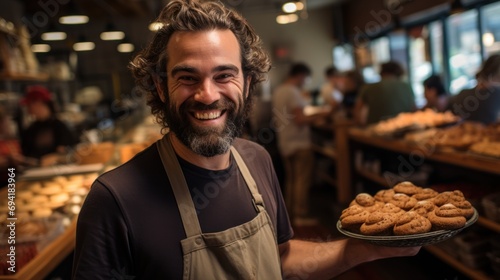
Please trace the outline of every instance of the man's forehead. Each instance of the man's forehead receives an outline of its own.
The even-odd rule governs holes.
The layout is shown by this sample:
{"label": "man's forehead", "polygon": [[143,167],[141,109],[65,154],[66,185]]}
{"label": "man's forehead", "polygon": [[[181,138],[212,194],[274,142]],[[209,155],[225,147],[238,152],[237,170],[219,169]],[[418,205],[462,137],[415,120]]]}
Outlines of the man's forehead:
{"label": "man's forehead", "polygon": [[218,59],[236,61],[241,65],[241,55],[239,43],[232,31],[228,30],[212,29],[214,30],[194,31],[178,31],[173,33],[166,47],[169,65],[176,64],[180,61],[187,59],[204,60]]}

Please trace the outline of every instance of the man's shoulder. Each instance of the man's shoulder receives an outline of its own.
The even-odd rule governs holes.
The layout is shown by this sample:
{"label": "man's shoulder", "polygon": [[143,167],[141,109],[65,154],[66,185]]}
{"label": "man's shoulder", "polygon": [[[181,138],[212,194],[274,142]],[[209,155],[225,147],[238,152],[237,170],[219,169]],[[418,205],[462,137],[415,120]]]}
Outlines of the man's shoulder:
{"label": "man's shoulder", "polygon": [[98,180],[104,183],[107,182],[129,182],[135,178],[140,178],[154,170],[161,164],[161,160],[155,143],[136,154],[133,158],[126,162],[111,170],[106,172],[99,176]]}
{"label": "man's shoulder", "polygon": [[251,161],[255,159],[265,160],[265,159],[269,158],[269,154],[265,148],[255,142],[246,139],[240,138],[236,138],[234,142],[233,141],[233,145],[238,152],[245,161]]}

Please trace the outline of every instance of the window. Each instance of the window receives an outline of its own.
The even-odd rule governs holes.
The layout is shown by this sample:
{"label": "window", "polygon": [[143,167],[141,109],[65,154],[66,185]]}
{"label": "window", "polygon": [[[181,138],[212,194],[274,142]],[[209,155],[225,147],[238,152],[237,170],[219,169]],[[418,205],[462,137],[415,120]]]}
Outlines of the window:
{"label": "window", "polygon": [[492,54],[500,51],[500,3],[495,3],[488,5],[484,6],[481,10],[482,22],[482,41],[484,48],[485,53],[485,57],[488,57]]}
{"label": "window", "polygon": [[346,71],[351,70],[355,68],[353,54],[353,50],[351,45],[347,44],[342,44],[344,45],[339,45],[334,47],[333,50],[333,62],[335,67],[340,71]]}
{"label": "window", "polygon": [[364,78],[367,83],[372,83],[377,82],[381,79],[379,73],[381,64],[390,60],[391,58],[389,42],[389,37],[382,37],[377,39],[370,41],[368,48],[362,51],[359,49],[357,53],[358,57],[369,56],[363,60],[366,62],[362,64],[362,74]]}
{"label": "window", "polygon": [[435,74],[444,75],[444,64],[443,53],[444,47],[443,29],[443,25],[441,21],[437,21],[429,24],[429,28],[430,45],[432,65]]}
{"label": "window", "polygon": [[470,10],[463,13],[450,16],[447,20],[447,32],[449,49],[450,83],[450,91],[453,95],[465,88],[471,88],[475,86],[476,82],[475,76],[481,64],[482,60],[480,49],[480,39],[477,21],[478,14],[477,10]]}
{"label": "window", "polygon": [[426,103],[424,95],[423,81],[432,74],[432,67],[428,51],[429,47],[429,30],[427,26],[418,26],[409,30],[409,50],[410,64],[409,71],[411,84],[415,95],[415,100],[417,107],[423,107]]}

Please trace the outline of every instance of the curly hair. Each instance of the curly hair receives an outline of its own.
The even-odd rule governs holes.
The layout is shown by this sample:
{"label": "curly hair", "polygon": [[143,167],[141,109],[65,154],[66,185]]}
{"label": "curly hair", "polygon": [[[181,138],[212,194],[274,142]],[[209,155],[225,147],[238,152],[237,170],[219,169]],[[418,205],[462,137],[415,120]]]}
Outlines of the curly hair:
{"label": "curly hair", "polygon": [[[129,66],[135,79],[136,84],[139,90],[146,94],[147,103],[151,108],[152,113],[164,128],[168,127],[166,116],[166,110],[168,110],[169,97],[166,80],[167,79],[166,66],[169,58],[165,48],[174,32],[186,31],[231,30],[236,37],[240,47],[242,68],[245,79],[250,76],[249,92],[253,92],[257,84],[265,80],[265,75],[271,68],[269,56],[263,49],[261,40],[256,34],[254,30],[240,14],[225,7],[220,3],[214,2],[200,2],[196,0],[175,0],[168,3],[161,12],[157,20],[164,25],[155,35],[153,39],[131,62]],[[160,99],[159,94],[155,86],[155,82],[162,87],[167,105]],[[247,101],[252,97],[249,93]]]}

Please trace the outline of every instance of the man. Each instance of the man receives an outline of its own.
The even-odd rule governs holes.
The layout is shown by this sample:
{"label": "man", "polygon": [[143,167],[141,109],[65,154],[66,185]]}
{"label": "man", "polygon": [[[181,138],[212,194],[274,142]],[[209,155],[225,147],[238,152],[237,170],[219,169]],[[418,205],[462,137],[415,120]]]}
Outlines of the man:
{"label": "man", "polygon": [[309,103],[302,93],[304,85],[311,75],[311,71],[309,67],[302,63],[297,63],[292,65],[286,79],[273,93],[272,99],[275,129],[277,137],[279,151],[283,159],[285,166],[286,175],[285,184],[285,200],[291,219],[295,225],[311,224],[316,220],[309,218],[309,208],[308,204],[310,188],[313,180],[314,164],[314,154],[312,150],[311,135],[310,125],[319,118],[325,117],[328,112],[311,115],[306,115],[303,110]]}
{"label": "man", "polygon": [[481,68],[476,75],[477,82],[477,86],[471,89],[465,89],[451,99],[449,106],[453,113],[466,121],[479,122],[487,125],[497,123],[500,121],[500,54],[494,54],[489,57],[483,64]]}
{"label": "man", "polygon": [[75,279],[276,279],[294,275],[296,269],[303,266],[303,256],[317,257],[316,268],[310,279],[326,279],[362,262],[376,258],[415,254],[419,248],[403,249],[389,249],[376,247],[352,240],[343,240],[322,245],[291,240],[292,232],[270,159],[261,146],[236,138],[248,113],[250,92],[269,69],[269,59],[262,50],[260,40],[242,17],[215,2],[204,2],[175,0],[168,3],[158,18],[164,25],[147,48],[135,58],[131,66],[139,85],[146,91],[149,105],[161,124],[169,127],[170,133],[123,165],[99,177],[94,184],[79,215],[73,275]]}
{"label": "man", "polygon": [[376,83],[366,85],[360,89],[359,96],[356,101],[354,108],[355,117],[358,123],[363,124],[372,124],[390,118],[394,117],[398,114],[404,112],[410,112],[416,110],[414,93],[410,85],[402,79],[404,71],[400,64],[394,61],[390,61],[382,64],[380,72],[381,80]]}
{"label": "man", "polygon": [[448,95],[442,82],[440,76],[436,75],[431,75],[423,81],[424,91],[424,96],[426,100],[426,104],[422,109],[430,109],[435,110],[439,112],[443,112],[446,111],[448,104]]}
{"label": "man", "polygon": [[323,102],[322,103],[326,105],[330,105],[335,111],[342,101],[343,97],[340,89],[342,85],[342,75],[335,66],[330,66],[325,69],[324,73],[325,79],[325,83],[321,87],[320,92],[320,96]]}

